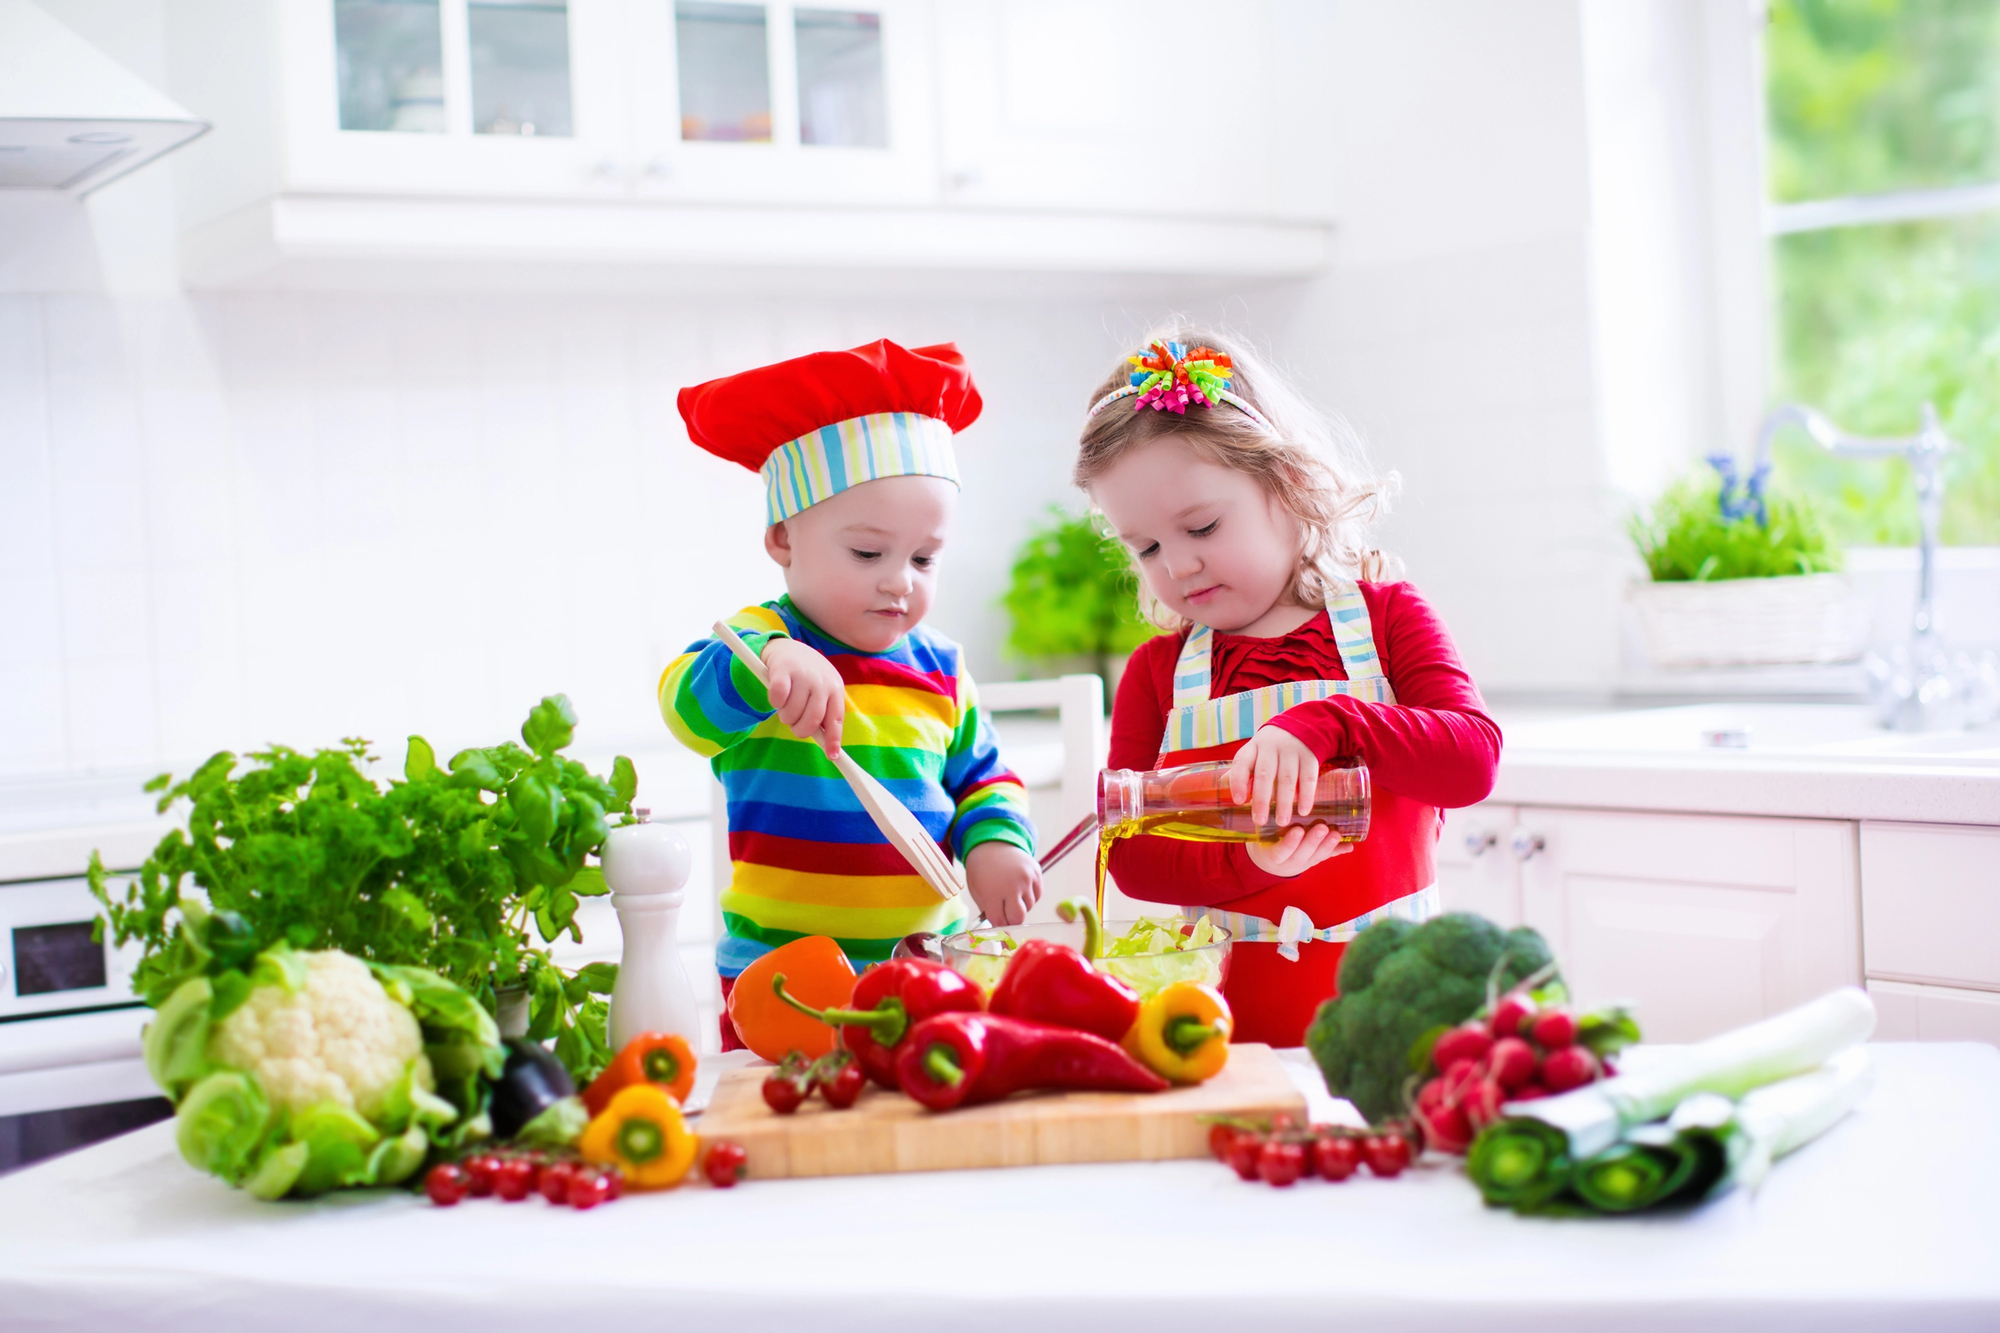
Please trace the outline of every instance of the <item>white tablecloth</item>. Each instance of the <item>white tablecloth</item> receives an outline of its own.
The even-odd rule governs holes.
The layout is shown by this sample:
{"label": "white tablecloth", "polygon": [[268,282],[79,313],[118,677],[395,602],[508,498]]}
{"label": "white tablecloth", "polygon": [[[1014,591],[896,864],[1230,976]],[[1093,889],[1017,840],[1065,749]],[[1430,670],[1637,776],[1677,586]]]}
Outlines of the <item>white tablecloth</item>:
{"label": "white tablecloth", "polygon": [[442,1210],[402,1192],[351,1196],[304,1204],[262,1204],[192,1171],[174,1155],[169,1125],[155,1126],[0,1180],[0,1329],[367,1330],[727,1329],[731,1331],[1144,1329],[1215,1333],[1253,1327],[1479,1330],[1799,1330],[2000,1328],[2000,1051],[1979,1045],[1882,1045],[1878,1088],[1855,1115],[1781,1165],[1755,1198],[1736,1193],[1687,1215],[1611,1220],[1523,1219],[1484,1208],[1456,1162],[1428,1162],[1397,1180],[1306,1181],[1286,1191],[1244,1184],[1214,1162],[1063,1167],[775,1182],[634,1196],[590,1212],[486,1200]]}

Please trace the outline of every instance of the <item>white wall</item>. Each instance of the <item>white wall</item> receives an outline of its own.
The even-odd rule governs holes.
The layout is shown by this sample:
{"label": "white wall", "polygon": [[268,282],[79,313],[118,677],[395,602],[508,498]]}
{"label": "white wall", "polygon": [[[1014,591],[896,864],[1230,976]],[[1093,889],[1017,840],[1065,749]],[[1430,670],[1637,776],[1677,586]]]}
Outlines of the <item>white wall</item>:
{"label": "white wall", "polygon": [[1341,218],[1337,271],[1297,290],[1251,299],[1252,321],[1324,404],[1344,412],[1370,441],[1377,463],[1402,474],[1403,493],[1382,537],[1448,622],[1476,678],[1490,694],[1603,690],[1616,666],[1616,590],[1624,555],[1598,434],[1591,371],[1590,204],[1579,15],[1575,0],[1441,0],[1391,5],[1347,0],[1320,8],[1323,102],[1306,138],[1323,144],[1322,172]]}
{"label": "white wall", "polygon": [[[1011,550],[1042,505],[1062,499],[1082,399],[1133,336],[1171,309],[1220,319],[1270,347],[1325,406],[1349,413],[1405,487],[1384,539],[1439,605],[1488,689],[1547,691],[1601,686],[1612,670],[1616,571],[1622,558],[1593,422],[1587,241],[1588,193],[1578,10],[1573,0],[1288,3],[1276,6],[1293,74],[1292,210],[1339,207],[1339,264],[1325,279],[1217,298],[1164,285],[1123,297],[976,294],[858,298],[181,293],[173,263],[172,158],[79,202],[25,197],[0,202],[0,775],[140,769],[266,740],[308,745],[359,732],[395,746],[412,730],[447,746],[505,736],[542,692],[569,691],[592,747],[663,739],[650,693],[661,664],[717,614],[780,587],[759,549],[756,481],[686,445],[671,399],[678,386],[791,354],[878,337],[961,342],[989,404],[961,451],[968,486],[936,623],[963,640],[981,674],[1001,672],[998,599]],[[49,10],[146,76],[163,81],[158,5],[137,0],[49,0]]]}

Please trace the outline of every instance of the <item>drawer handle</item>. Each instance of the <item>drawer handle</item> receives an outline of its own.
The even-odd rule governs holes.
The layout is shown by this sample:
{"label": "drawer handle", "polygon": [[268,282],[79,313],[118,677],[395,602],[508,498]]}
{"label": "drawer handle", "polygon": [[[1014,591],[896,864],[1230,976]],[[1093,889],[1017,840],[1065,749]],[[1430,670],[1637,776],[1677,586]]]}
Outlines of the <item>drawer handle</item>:
{"label": "drawer handle", "polygon": [[1464,847],[1468,856],[1476,859],[1497,845],[1499,840],[1497,832],[1489,830],[1469,830],[1464,837]]}
{"label": "drawer handle", "polygon": [[1517,826],[1510,836],[1509,847],[1516,860],[1525,863],[1546,850],[1546,840],[1543,835],[1533,832],[1524,826]]}

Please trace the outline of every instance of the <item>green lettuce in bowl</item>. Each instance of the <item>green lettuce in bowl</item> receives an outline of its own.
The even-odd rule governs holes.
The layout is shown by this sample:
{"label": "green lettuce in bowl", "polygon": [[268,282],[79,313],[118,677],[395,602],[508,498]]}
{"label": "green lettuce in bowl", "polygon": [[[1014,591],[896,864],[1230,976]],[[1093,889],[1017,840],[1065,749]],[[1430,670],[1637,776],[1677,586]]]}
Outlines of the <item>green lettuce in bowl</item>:
{"label": "green lettuce in bowl", "polygon": [[[1103,953],[1095,965],[1131,985],[1143,999],[1176,982],[1188,981],[1221,986],[1227,978],[1231,938],[1229,932],[1204,918],[1192,922],[1176,917],[1147,917],[1136,920],[1105,923]],[[950,935],[941,942],[945,961],[990,993],[997,985],[1014,951],[1028,938],[1048,939],[1081,950],[1084,942],[1083,923],[1050,922],[1000,929],[977,930]]]}

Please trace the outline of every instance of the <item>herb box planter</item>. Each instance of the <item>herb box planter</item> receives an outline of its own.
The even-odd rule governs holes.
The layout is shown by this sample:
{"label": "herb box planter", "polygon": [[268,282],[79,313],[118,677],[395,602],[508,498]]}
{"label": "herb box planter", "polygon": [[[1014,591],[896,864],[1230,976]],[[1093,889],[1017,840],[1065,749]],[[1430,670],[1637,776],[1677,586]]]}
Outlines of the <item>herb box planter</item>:
{"label": "herb box planter", "polygon": [[1858,602],[1849,576],[1838,572],[1782,577],[1636,583],[1629,594],[1637,609],[1650,659],[1661,669],[1731,666],[1834,663],[1859,657],[1867,631],[1865,610]]}

